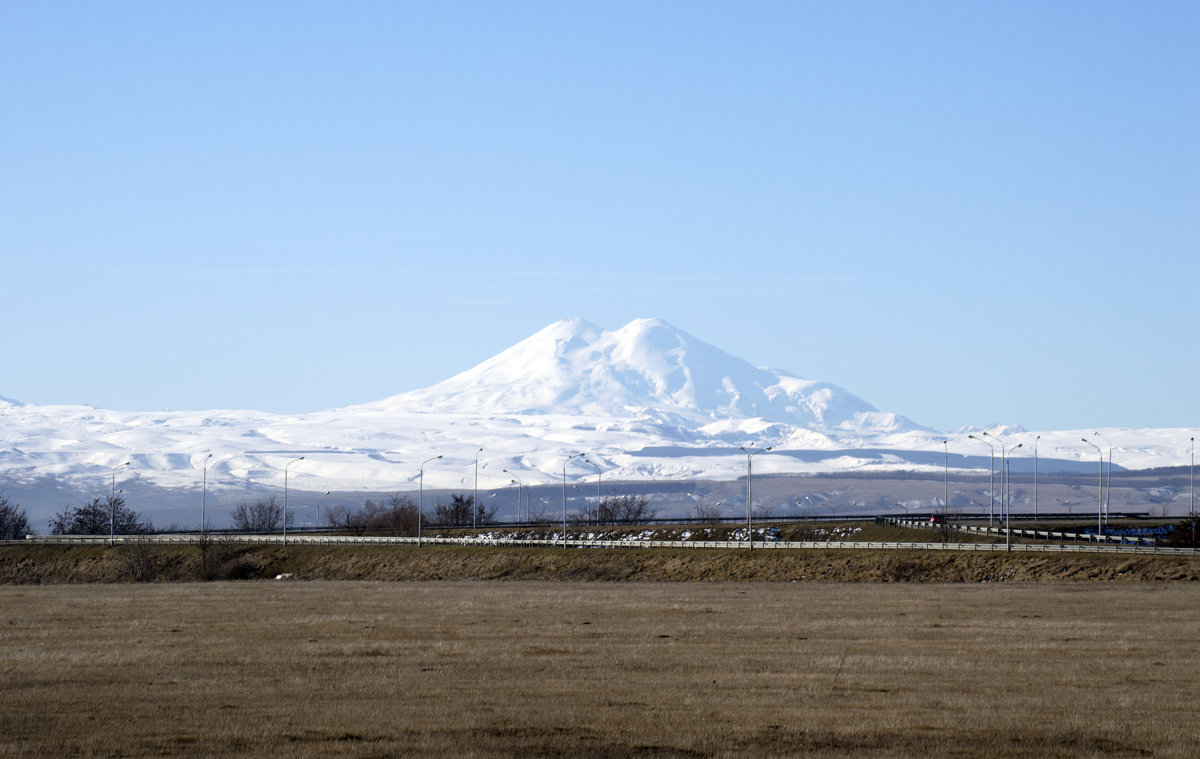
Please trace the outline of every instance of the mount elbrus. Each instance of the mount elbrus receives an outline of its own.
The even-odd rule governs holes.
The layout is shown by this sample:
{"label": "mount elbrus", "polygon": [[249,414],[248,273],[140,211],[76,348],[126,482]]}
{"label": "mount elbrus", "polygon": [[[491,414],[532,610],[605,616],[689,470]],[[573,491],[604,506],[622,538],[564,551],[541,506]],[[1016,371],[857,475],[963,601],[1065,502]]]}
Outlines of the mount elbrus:
{"label": "mount elbrus", "polygon": [[[652,480],[734,480],[746,471],[741,445],[772,446],[772,455],[756,458],[755,473],[852,473],[941,468],[947,461],[957,469],[988,469],[988,451],[962,433],[947,436],[893,413],[879,411],[859,397],[835,385],[755,366],[657,319],[638,319],[612,332],[574,318],[555,323],[467,371],[432,386],[371,403],[295,416],[250,411],[118,412],[83,406],[41,406],[0,399],[0,474],[7,490],[37,482],[77,491],[98,490],[126,460],[120,476],[128,484],[194,493],[204,475],[210,493],[236,496],[271,491],[281,486],[285,465],[302,455],[305,461],[289,469],[289,486],[299,491],[386,492],[415,489],[422,461],[441,455],[424,468],[424,488],[473,488],[477,460],[480,488],[506,487],[516,479],[527,487],[561,482],[564,466],[572,478],[601,472],[605,482]],[[1128,468],[1187,464],[1187,433],[1177,430],[1115,430],[1104,433],[1118,448],[1120,465]],[[1044,471],[1084,471],[1095,462],[1091,451],[1079,444],[1080,431],[1039,432]],[[1016,439],[1036,434],[997,428],[988,433]],[[1013,470],[1028,469],[1030,462],[1013,460]],[[586,451],[588,463],[565,457]]]}

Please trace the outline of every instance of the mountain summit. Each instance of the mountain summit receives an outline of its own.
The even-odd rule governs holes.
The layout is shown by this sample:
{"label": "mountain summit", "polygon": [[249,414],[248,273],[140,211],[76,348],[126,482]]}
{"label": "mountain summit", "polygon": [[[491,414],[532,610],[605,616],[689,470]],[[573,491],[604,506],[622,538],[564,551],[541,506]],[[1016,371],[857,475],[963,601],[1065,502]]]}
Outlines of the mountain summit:
{"label": "mountain summit", "polygon": [[689,426],[702,425],[725,419],[760,419],[818,430],[900,431],[920,428],[905,417],[880,412],[860,398],[832,384],[802,379],[782,372],[756,367],[658,319],[637,319],[615,331],[606,331],[579,318],[559,321],[471,369],[435,385],[389,398],[376,405],[388,410],[477,416],[552,414],[615,418],[646,418]]}

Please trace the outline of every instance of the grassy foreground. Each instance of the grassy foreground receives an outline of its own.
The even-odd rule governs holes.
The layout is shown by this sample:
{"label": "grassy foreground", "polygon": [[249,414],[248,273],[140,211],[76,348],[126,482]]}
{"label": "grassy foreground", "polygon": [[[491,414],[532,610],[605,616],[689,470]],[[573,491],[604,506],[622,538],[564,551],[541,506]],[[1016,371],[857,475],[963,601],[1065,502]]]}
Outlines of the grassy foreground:
{"label": "grassy foreground", "polygon": [[574,549],[450,546],[380,546],[212,546],[204,554],[195,546],[121,546],[117,547],[10,545],[0,547],[0,584],[104,583],[137,581],[154,582],[271,578],[284,573],[306,580],[375,580],[382,581],[469,580],[742,581],[993,582],[1095,581],[1116,582],[1200,581],[1200,557],[1078,554],[996,554],[908,551],[647,549]]}
{"label": "grassy foreground", "polygon": [[1200,586],[1191,584],[942,584],[414,582],[262,582],[239,583],[0,586],[0,756],[287,756],[292,757],[481,756],[676,757],[783,756],[1193,757],[1200,739],[1193,702],[1200,687]]}

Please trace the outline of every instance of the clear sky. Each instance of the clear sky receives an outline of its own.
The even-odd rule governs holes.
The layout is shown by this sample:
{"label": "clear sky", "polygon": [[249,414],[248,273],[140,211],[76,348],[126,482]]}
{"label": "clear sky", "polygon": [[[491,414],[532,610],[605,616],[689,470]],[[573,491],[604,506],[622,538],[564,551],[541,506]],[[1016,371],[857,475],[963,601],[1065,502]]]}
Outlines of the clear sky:
{"label": "clear sky", "polygon": [[0,395],[35,404],[80,403],[125,410],[244,408],[293,413],[371,401],[447,379],[560,318],[578,316],[612,330],[637,317],[658,317],[748,361],[839,384],[878,407],[941,429],[998,421],[1032,428],[1200,426],[1196,288],[1200,275],[1200,4],[1192,2],[698,2],[81,2],[0,0],[0,281],[6,326],[0,356]]}

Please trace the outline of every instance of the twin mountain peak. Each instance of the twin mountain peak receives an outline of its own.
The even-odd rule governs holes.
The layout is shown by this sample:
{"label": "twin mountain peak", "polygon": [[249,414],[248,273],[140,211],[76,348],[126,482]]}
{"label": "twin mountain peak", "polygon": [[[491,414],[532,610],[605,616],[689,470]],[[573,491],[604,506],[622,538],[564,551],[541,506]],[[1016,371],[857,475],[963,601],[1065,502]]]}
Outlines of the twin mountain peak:
{"label": "twin mountain peak", "polygon": [[805,379],[781,371],[754,366],[658,319],[638,319],[610,332],[579,318],[556,322],[471,369],[434,385],[388,398],[372,405],[383,410],[474,416],[548,414],[611,418],[642,418],[694,428],[730,420],[758,419],[824,431],[898,432],[924,429],[905,417],[879,411],[860,398],[833,384]]}

